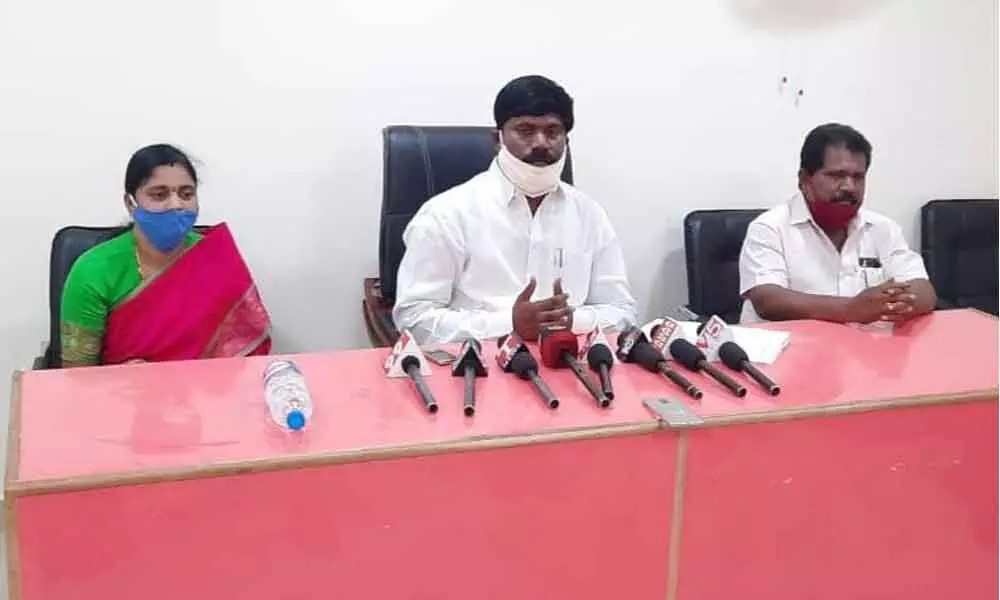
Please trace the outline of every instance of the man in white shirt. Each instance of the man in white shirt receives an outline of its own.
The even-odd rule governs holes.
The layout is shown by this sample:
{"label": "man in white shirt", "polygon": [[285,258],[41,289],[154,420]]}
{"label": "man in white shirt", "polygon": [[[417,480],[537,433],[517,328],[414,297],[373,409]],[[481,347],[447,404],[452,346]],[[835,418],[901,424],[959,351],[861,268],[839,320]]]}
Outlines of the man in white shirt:
{"label": "man in white shirt", "polygon": [[636,317],[635,301],[631,293],[620,243],[603,208],[572,186],[560,181],[566,157],[567,136],[574,124],[572,99],[559,84],[538,75],[518,78],[507,84],[497,95],[494,107],[499,153],[487,171],[425,202],[402,234],[406,249],[397,276],[397,298],[393,313],[397,328],[410,330],[421,343],[457,341],[468,337],[495,338],[514,331],[525,339],[537,339],[541,327],[562,326],[582,334],[597,325],[605,328]]}
{"label": "man in white shirt", "polygon": [[888,218],[863,208],[866,175],[871,161],[871,146],[861,133],[848,126],[833,123],[816,127],[806,138],[800,154],[799,193],[785,204],[765,212],[750,224],[740,257],[740,292],[744,299],[741,323],[769,320],[812,319],[846,323],[901,322],[933,310],[937,301],[921,257],[907,246],[899,226]]}

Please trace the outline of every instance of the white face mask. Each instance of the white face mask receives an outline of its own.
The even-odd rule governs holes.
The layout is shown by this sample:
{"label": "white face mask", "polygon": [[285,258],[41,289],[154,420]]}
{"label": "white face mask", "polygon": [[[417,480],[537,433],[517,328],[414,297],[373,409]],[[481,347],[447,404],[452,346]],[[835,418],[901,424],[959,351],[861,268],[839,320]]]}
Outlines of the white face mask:
{"label": "white face mask", "polygon": [[522,161],[516,157],[501,143],[501,147],[497,157],[497,163],[500,170],[515,188],[529,197],[538,197],[555,191],[558,186],[566,158],[565,150],[560,159],[551,165],[543,166],[538,166]]}

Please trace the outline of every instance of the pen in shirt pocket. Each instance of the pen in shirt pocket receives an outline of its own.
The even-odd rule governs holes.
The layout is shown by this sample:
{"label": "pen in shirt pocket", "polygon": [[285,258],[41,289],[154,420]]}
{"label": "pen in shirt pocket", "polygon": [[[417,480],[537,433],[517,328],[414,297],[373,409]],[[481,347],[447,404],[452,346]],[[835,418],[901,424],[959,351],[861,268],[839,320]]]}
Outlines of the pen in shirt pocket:
{"label": "pen in shirt pocket", "polygon": [[556,248],[553,252],[552,259],[552,263],[557,277],[561,277],[563,270],[565,257],[564,248]]}

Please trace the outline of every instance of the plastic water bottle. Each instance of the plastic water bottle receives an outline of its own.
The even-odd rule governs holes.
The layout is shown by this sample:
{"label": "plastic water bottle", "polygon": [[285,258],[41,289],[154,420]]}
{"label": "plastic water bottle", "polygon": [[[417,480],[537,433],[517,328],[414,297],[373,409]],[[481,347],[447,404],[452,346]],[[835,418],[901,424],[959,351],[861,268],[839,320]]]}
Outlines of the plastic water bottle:
{"label": "plastic water bottle", "polygon": [[295,362],[284,360],[277,360],[270,363],[264,373],[265,394],[270,413],[273,421],[280,426],[292,430],[301,430],[311,418],[313,409],[312,400],[306,385],[305,379]]}

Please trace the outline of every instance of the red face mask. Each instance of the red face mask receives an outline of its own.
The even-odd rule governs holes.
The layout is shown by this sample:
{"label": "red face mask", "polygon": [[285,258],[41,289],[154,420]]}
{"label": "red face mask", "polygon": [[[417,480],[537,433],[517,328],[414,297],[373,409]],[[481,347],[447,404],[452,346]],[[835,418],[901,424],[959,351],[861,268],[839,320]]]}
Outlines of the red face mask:
{"label": "red face mask", "polygon": [[842,203],[836,203],[820,200],[816,200],[808,204],[813,217],[818,225],[825,230],[839,230],[846,229],[848,225],[858,212],[859,208],[858,204]]}

